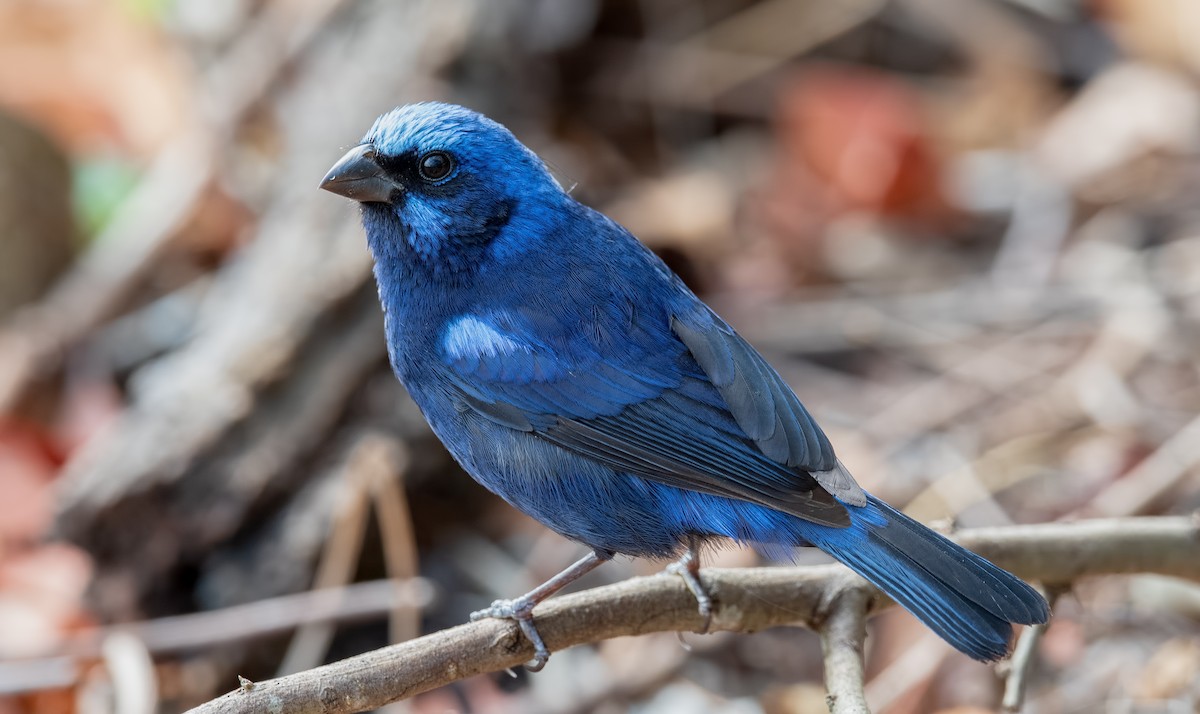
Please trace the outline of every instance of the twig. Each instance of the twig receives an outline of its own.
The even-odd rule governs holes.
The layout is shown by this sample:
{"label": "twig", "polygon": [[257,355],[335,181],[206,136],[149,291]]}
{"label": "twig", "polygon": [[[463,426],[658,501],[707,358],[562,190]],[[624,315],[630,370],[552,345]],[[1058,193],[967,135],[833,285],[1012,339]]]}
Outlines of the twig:
{"label": "twig", "polygon": [[[386,446],[380,444],[380,440],[368,435],[359,439],[353,446],[340,467],[341,492],[331,530],[314,577],[313,584],[318,589],[336,588],[347,584],[352,580],[360,558],[367,527],[370,485],[379,475],[389,473],[391,468]],[[335,633],[333,623],[308,623],[299,628],[293,636],[277,673],[283,675],[311,668],[322,662]]]}
{"label": "twig", "polygon": [[1021,710],[1025,698],[1027,675],[1031,667],[1034,654],[1048,625],[1036,625],[1026,629],[1019,638],[1012,659],[1010,672],[1005,684],[1005,689],[1002,700],[1002,711],[1006,713],[1015,713]]}
{"label": "twig", "polygon": [[1102,491],[1087,505],[1080,509],[1081,514],[1107,516],[1136,514],[1164,496],[1189,474],[1200,461],[1200,418],[1196,418],[1167,440],[1152,454],[1140,462],[1122,478],[1114,482]]}
{"label": "twig", "polygon": [[115,700],[114,710],[120,714],[152,714],[158,709],[159,701],[158,683],[150,653],[143,642],[129,632],[115,632],[106,638],[102,646],[103,658],[113,688]]}
{"label": "twig", "polygon": [[[281,633],[306,623],[323,622],[344,622],[379,616],[401,605],[418,606],[427,605],[433,600],[433,589],[427,580],[417,578],[406,581],[377,580],[336,588],[287,595],[211,611],[165,618],[107,628],[97,633],[100,640],[110,631],[129,631],[143,641],[151,652],[156,653],[191,650]],[[75,654],[84,655],[95,651],[88,638],[70,650]]]}
{"label": "twig", "polygon": [[1052,321],[1020,329],[996,343],[976,350],[964,358],[941,367],[936,376],[899,395],[885,407],[865,420],[861,428],[873,437],[894,442],[906,442],[942,428],[962,418],[965,413],[982,408],[990,401],[1044,388],[1046,382],[1052,382],[1054,373],[1067,364],[1073,354],[1057,354],[1047,361],[1030,359],[1030,345],[1046,342],[1062,326]]}
{"label": "twig", "polygon": [[[808,355],[870,346],[897,348],[932,348],[982,335],[1026,329],[1051,321],[1058,323],[1062,336],[1092,334],[1097,317],[1104,306],[1095,297],[1078,290],[1056,287],[1039,292],[1036,300],[1030,300],[1028,291],[999,289],[983,281],[969,281],[945,290],[913,294],[899,293],[865,296],[846,293],[809,293],[794,302],[762,307],[752,314],[735,312],[732,305],[726,310],[735,327],[760,349],[799,355]],[[1105,304],[1137,310],[1141,308],[1118,294]]]}
{"label": "twig", "polygon": [[[714,102],[736,87],[762,78],[797,56],[870,20],[887,4],[881,0],[858,0],[841,3],[796,3],[789,0],[771,0],[749,6],[679,42],[671,42],[666,38],[682,29],[677,8],[671,16],[673,23],[656,33],[651,31],[643,41],[635,44],[608,39],[605,49],[618,57],[631,56],[639,58],[635,77],[624,70],[629,62],[610,62],[613,70],[601,74],[590,86],[591,91],[602,97],[614,97],[627,101],[644,101],[656,108],[689,108],[711,113]],[[721,105],[726,109],[760,116],[764,107],[737,103],[735,98]],[[644,14],[642,20],[652,28],[665,25]]]}
{"label": "twig", "polygon": [[352,622],[384,615],[398,607],[416,608],[429,605],[433,599],[433,588],[425,579],[417,578],[405,581],[378,580],[327,590],[318,590],[282,596],[216,610],[107,627],[84,632],[69,641],[62,651],[37,660],[0,661],[0,695],[72,686],[79,678],[80,662],[100,658],[102,644],[116,634],[123,633],[138,639],[151,654],[189,651],[278,634],[308,623],[325,622]]}
{"label": "twig", "polygon": [[853,585],[837,593],[831,605],[828,617],[819,626],[825,663],[826,700],[831,714],[870,714],[865,697],[864,651],[866,634],[866,619],[869,606],[870,589]]}
{"label": "twig", "polygon": [[[384,440],[381,446],[386,449],[386,455],[389,460],[389,469],[377,473],[371,487],[388,576],[397,579],[416,577],[419,571],[419,555],[409,505],[403,487],[403,482],[409,459],[407,449],[401,440],[375,433],[375,438]],[[404,641],[420,635],[420,609],[399,606],[391,615],[389,625],[391,644]]]}
{"label": "twig", "polygon": [[[527,661],[533,652],[512,623],[484,619],[286,677],[256,684],[252,691],[231,693],[191,710],[193,714],[271,711],[279,714],[336,713],[364,711],[478,674],[506,669]],[[984,529],[960,533],[957,540],[1025,578],[1064,583],[1085,576],[1117,573],[1150,572],[1200,580],[1200,519],[1186,517],[1100,520],[1078,523]],[[538,608],[538,628],[551,651],[621,636],[697,629],[702,623],[693,597],[679,578],[646,577],[553,599]],[[706,569],[704,580],[721,606],[713,618],[711,629],[745,632],[786,624],[810,625],[822,621],[831,590],[846,587],[847,571],[840,565],[804,568]],[[887,599],[879,597],[870,600],[870,612],[878,610]]]}
{"label": "twig", "polygon": [[0,696],[55,689],[62,689],[73,685],[79,680],[81,667],[76,658],[68,656],[56,656],[39,659],[0,662]]}
{"label": "twig", "polygon": [[[1008,714],[1014,714],[1021,710],[1025,698],[1027,678],[1033,662],[1033,657],[1048,625],[1044,624],[1028,627],[1021,633],[1009,664],[1009,673],[1006,679],[1005,688],[1002,700],[1002,711]],[[1049,603],[1053,609],[1060,591],[1056,589],[1049,593]]]}

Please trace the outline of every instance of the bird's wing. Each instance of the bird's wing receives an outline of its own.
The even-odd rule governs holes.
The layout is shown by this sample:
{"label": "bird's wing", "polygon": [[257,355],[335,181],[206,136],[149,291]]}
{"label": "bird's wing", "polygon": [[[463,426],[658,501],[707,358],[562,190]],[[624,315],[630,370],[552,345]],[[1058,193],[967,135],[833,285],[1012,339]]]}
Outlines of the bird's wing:
{"label": "bird's wing", "polygon": [[623,323],[616,350],[606,341],[614,337],[601,321],[582,327],[579,337],[552,345],[514,319],[462,318],[450,328],[442,345],[451,391],[463,406],[502,426],[534,433],[559,446],[622,471],[679,488],[754,502],[832,527],[850,525],[847,512],[834,496],[856,505],[866,497],[835,458],[827,439],[788,387],[759,354],[703,306],[673,316],[667,325],[656,325],[648,318]]}
{"label": "bird's wing", "polygon": [[760,354],[729,326],[700,303],[671,317],[671,331],[681,340],[713,386],[718,390],[739,426],[764,454],[776,462],[808,472],[827,490],[842,501],[859,507],[866,504],[866,495],[838,460],[826,436],[792,390]]}

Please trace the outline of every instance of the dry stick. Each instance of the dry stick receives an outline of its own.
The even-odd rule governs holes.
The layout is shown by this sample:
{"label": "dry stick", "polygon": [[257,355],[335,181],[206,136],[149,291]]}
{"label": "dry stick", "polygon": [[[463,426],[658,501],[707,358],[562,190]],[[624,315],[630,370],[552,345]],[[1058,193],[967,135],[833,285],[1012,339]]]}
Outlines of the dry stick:
{"label": "dry stick", "polygon": [[[272,711],[277,714],[342,713],[365,711],[481,673],[500,671],[528,660],[533,650],[510,621],[486,620],[445,630],[294,675],[245,687],[191,710],[195,714]],[[1200,517],[1109,519],[1074,523],[982,529],[961,532],[956,540],[1025,578],[1060,584],[1091,575],[1143,572],[1175,576],[1200,581]],[[695,630],[702,625],[693,597],[679,578],[651,576],[553,599],[538,608],[536,623],[551,651],[618,637],[658,632]],[[746,632],[787,624],[811,625],[823,621],[831,594],[846,586],[848,574],[843,566],[834,565],[803,568],[706,569],[705,580],[718,604],[711,629]],[[885,605],[886,598],[871,597],[870,613]]]}
{"label": "dry stick", "polygon": [[377,617],[399,606],[418,607],[430,605],[434,595],[433,585],[421,577],[404,581],[376,580],[330,589],[321,589],[281,596],[216,610],[109,627],[79,641],[70,648],[71,655],[86,657],[96,652],[98,642],[113,632],[127,632],[142,640],[152,653],[187,651],[277,634],[311,623],[326,622],[348,622]]}
{"label": "dry stick", "polygon": [[[733,313],[733,320],[741,333],[759,348],[797,355],[873,347],[882,348],[930,349],[982,335],[1027,329],[1049,321],[1057,322],[1064,338],[1073,334],[1083,337],[1094,333],[1093,322],[1102,306],[1095,297],[1078,290],[1057,286],[1039,292],[1032,304],[1027,291],[998,290],[995,285],[978,279],[944,290],[912,294],[896,293],[867,297],[843,291],[830,295],[815,292],[801,300],[761,308],[752,315]],[[1136,306],[1109,300],[1109,304],[1136,309]]]}
{"label": "dry stick", "polygon": [[[419,555],[409,506],[403,487],[403,482],[409,459],[407,449],[402,441],[381,433],[372,436],[380,440],[389,461],[389,468],[378,472],[371,486],[388,577],[399,580],[416,577],[419,571]],[[391,615],[389,625],[390,643],[402,642],[420,635],[420,609],[399,606]]]}
{"label": "dry stick", "polygon": [[[884,408],[866,420],[861,429],[871,436],[896,442],[905,442],[951,424],[968,412],[986,406],[988,402],[1003,398],[1012,398],[1014,393],[1035,391],[1057,378],[1055,372],[1069,363],[1070,357],[1056,355],[1045,364],[1029,360],[1029,344],[1039,342],[1049,323],[1038,323],[1005,338],[998,343],[981,348],[957,363],[948,365],[936,376],[901,394]],[[965,384],[978,388],[965,396],[958,396],[956,392]],[[948,337],[945,342],[955,342],[954,338]]]}
{"label": "dry stick", "polygon": [[[382,474],[390,473],[391,462],[386,444],[369,435],[361,438],[353,445],[340,468],[342,487],[330,536],[320,560],[314,580],[314,587],[322,589],[344,586],[351,581],[360,558],[367,526],[371,484]],[[279,676],[311,668],[323,661],[336,631],[332,623],[315,623],[303,626],[296,632],[278,669]]]}
{"label": "dry stick", "polygon": [[[1040,624],[1025,629],[1020,636],[1009,664],[1009,670],[1002,699],[1002,712],[1013,714],[1020,711],[1025,698],[1027,677],[1032,667],[1033,656],[1049,624]],[[1061,590],[1055,589],[1049,593],[1048,600],[1052,608],[1056,603]]]}
{"label": "dry stick", "polygon": [[[621,72],[602,73],[588,88],[591,92],[605,98],[614,96],[637,103],[646,102],[654,109],[675,107],[711,111],[717,99],[722,97],[722,109],[762,116],[762,107],[727,100],[728,90],[770,73],[794,57],[869,20],[887,4],[882,0],[857,0],[840,3],[795,3],[788,0],[773,0],[754,5],[678,42],[670,42],[666,36],[648,36],[645,41],[635,43],[605,42],[611,50],[640,57],[651,56],[654,61],[641,63],[649,69],[639,68],[634,76]],[[785,33],[763,31],[763,28],[787,27],[795,30]]]}
{"label": "dry stick", "polygon": [[1001,711],[1010,714],[1014,714],[1021,710],[1025,698],[1027,675],[1031,668],[1033,657],[1047,627],[1046,623],[1030,627],[1024,630],[1019,639],[1013,655],[1010,674],[1005,683],[1005,688],[1002,700]]}
{"label": "dry stick", "polygon": [[[389,468],[379,470],[370,486],[388,575],[392,579],[403,579],[416,576],[419,572],[418,553],[409,505],[403,487],[403,481],[409,460],[405,443],[384,432],[372,432],[366,437],[379,443],[382,455],[387,458]],[[389,643],[393,644],[415,638],[420,634],[421,609],[409,607],[397,607],[389,616]],[[398,701],[378,709],[381,714],[407,714],[412,711],[412,701]]]}
{"label": "dry stick", "polygon": [[[980,503],[985,497],[981,490],[988,492],[986,498],[992,498],[991,494],[1016,486],[1036,476],[1037,472],[1029,468],[1021,468],[1022,464],[1043,463],[1048,459],[1041,452],[1064,441],[1063,435],[1055,432],[1040,432],[1016,436],[989,447],[973,457],[970,462],[947,470],[926,485],[924,489],[908,501],[903,510],[906,514],[924,523],[964,511]],[[956,483],[960,479],[974,479],[975,483],[963,488]]]}
{"label": "dry stick", "polygon": [[831,714],[870,714],[865,697],[864,649],[866,634],[866,620],[872,594],[869,588],[854,583],[836,594],[827,617],[819,626],[825,665],[826,700]]}
{"label": "dry stick", "polygon": [[153,654],[191,651],[288,632],[306,624],[321,622],[355,622],[383,615],[400,607],[417,608],[428,606],[433,600],[434,589],[425,579],[415,578],[407,581],[376,580],[328,590],[313,590],[210,611],[113,626],[83,632],[69,640],[62,652],[34,660],[0,661],[0,695],[71,687],[79,680],[81,663],[101,657],[103,644],[117,634],[135,637]]}
{"label": "dry stick", "polygon": [[1162,444],[1156,451],[1140,462],[1123,477],[1111,484],[1097,495],[1089,504],[1080,509],[1080,513],[1108,516],[1135,514],[1145,509],[1155,501],[1163,497],[1188,476],[1200,461],[1200,418],[1196,418]]}
{"label": "dry stick", "polygon": [[[1096,378],[1097,371],[1112,376],[1116,384],[1127,378],[1150,354],[1157,334],[1150,328],[1140,331],[1130,325],[1138,322],[1135,309],[1122,306],[1108,316],[1082,356],[1045,388],[1022,401],[1016,408],[1038,415],[1023,436],[994,447],[976,460],[975,465],[1015,443],[1024,441],[1040,432],[1048,439],[1065,425],[1084,416],[1092,419],[1081,396],[1081,385],[1092,385],[1104,381]],[[1071,515],[1112,517],[1133,515],[1174,485],[1200,458],[1200,450],[1194,446],[1200,436],[1200,419],[1197,419],[1145,460],[1127,476],[1097,496],[1092,504]],[[937,508],[941,512],[962,512],[981,500],[964,493],[961,501],[950,503],[936,493],[940,488],[960,489],[957,482],[973,478],[974,469],[962,470],[956,469],[938,479],[910,502],[906,511],[919,517],[933,495],[946,504],[947,508]],[[993,422],[1010,419],[1014,409],[1007,409],[990,418]],[[988,499],[995,485],[983,483]]]}
{"label": "dry stick", "polygon": [[[114,711],[124,714],[154,714],[159,708],[159,689],[153,661],[145,644],[135,636],[126,632],[116,632],[107,637],[102,644],[103,662],[113,690],[114,702]],[[76,693],[78,708],[82,711],[87,709],[82,699],[87,688],[83,687]]]}

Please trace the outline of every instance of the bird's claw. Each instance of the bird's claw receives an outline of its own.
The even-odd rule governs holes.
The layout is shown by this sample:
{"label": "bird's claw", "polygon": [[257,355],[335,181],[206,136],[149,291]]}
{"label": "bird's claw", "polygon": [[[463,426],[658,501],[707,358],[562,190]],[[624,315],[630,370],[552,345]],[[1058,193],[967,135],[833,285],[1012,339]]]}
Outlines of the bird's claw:
{"label": "bird's claw", "polygon": [[706,635],[711,625],[713,610],[712,599],[699,579],[697,561],[693,553],[689,552],[679,560],[668,565],[664,572],[670,574],[677,575],[683,579],[688,588],[696,599],[699,613],[704,622],[698,632]]}
{"label": "bird's claw", "polygon": [[488,608],[471,613],[470,620],[475,621],[488,618],[511,619],[517,620],[530,618],[535,604],[529,597],[519,597],[521,598],[495,600]]}
{"label": "bird's claw", "polygon": [[470,618],[472,622],[488,618],[507,619],[515,621],[522,633],[534,647],[534,658],[523,666],[532,673],[542,670],[549,659],[550,653],[533,622],[532,610],[537,603],[530,598],[522,597],[509,600],[502,599],[494,601],[490,607],[471,613]]}

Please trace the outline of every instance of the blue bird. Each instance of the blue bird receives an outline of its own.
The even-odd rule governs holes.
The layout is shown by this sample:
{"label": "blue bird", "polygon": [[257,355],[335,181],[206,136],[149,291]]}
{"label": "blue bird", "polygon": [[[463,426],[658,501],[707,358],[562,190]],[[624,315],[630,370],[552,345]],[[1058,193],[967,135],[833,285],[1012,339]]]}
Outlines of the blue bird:
{"label": "blue bird", "polygon": [[333,166],[320,187],[359,202],[383,309],[391,365],[442,442],[470,475],[518,509],[593,552],[524,597],[500,601],[472,616],[514,618],[536,650],[531,669],[539,669],[550,656],[531,619],[534,605],[615,555],[680,558],[676,565],[707,619],[713,607],[698,578],[698,547],[714,539],[729,539],[767,551],[815,545],[876,585],[959,650],[982,661],[1006,656],[1014,624],[1046,623],[1047,602],[1029,585],[886,505],[859,487],[814,419],[774,369],[626,229],[564,193],[541,160],[502,126],[461,106],[420,102],[381,115],[361,142]]}

